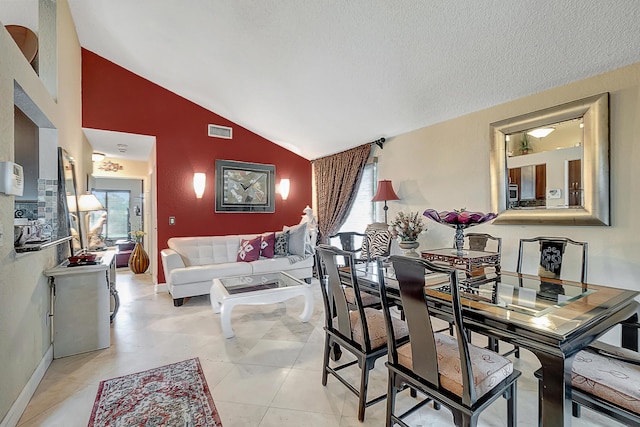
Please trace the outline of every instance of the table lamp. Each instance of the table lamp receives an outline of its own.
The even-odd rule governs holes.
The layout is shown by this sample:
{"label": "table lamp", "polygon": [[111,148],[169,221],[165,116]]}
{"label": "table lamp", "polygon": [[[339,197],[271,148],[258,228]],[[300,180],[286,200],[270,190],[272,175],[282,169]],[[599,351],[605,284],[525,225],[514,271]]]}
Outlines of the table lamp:
{"label": "table lamp", "polygon": [[391,180],[380,180],[378,182],[377,191],[372,201],[376,202],[380,201],[384,201],[384,208],[385,223],[387,223],[387,212],[388,208],[387,204],[387,200],[398,200],[400,199],[395,192],[393,188]]}

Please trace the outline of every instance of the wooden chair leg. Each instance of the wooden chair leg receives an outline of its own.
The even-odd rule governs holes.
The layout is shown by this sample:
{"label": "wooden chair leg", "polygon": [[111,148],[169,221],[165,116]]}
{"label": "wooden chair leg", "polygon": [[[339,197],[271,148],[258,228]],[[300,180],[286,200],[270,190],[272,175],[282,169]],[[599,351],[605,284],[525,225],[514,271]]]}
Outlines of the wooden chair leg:
{"label": "wooden chair leg", "polygon": [[581,414],[581,405],[575,402],[572,402],[572,415],[577,418],[580,418]]}
{"label": "wooden chair leg", "polygon": [[517,423],[517,408],[516,404],[517,398],[516,400],[517,389],[515,383],[510,387],[509,395],[507,399],[507,407],[508,427],[516,427]]}
{"label": "wooden chair leg", "polygon": [[366,404],[366,400],[368,381],[369,368],[367,363],[364,359],[361,364],[361,381],[359,394],[358,413],[358,419],[361,423],[364,419]]}
{"label": "wooden chair leg", "polygon": [[328,374],[327,368],[329,364],[329,360],[331,349],[330,340],[328,336],[325,339],[324,353],[323,358],[322,386],[326,386],[327,382]]}
{"label": "wooden chair leg", "polygon": [[394,375],[390,370],[388,373],[388,382],[387,403],[386,418],[385,427],[392,427],[393,424],[391,419],[394,411],[395,406],[396,392],[395,385],[394,387],[395,381]]}

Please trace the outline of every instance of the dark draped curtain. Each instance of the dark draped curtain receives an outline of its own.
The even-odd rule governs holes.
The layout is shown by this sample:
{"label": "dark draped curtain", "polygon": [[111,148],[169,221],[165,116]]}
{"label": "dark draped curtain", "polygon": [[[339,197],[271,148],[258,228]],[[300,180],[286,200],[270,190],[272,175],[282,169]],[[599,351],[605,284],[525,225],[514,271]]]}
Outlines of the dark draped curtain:
{"label": "dark draped curtain", "polygon": [[319,239],[320,243],[327,243],[330,236],[338,232],[347,217],[355,198],[371,148],[369,143],[346,151],[314,160],[314,170],[317,194],[317,208]]}

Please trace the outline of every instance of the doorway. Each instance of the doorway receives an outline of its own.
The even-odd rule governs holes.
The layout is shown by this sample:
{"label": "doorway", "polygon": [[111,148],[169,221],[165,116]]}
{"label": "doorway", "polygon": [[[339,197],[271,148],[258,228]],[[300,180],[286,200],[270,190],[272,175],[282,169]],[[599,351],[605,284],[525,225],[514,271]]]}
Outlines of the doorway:
{"label": "doorway", "polygon": [[144,182],[140,179],[112,178],[94,178],[92,192],[104,206],[106,211],[90,212],[90,229],[100,233],[107,247],[114,247],[117,240],[131,240],[131,231],[142,231],[144,227]]}

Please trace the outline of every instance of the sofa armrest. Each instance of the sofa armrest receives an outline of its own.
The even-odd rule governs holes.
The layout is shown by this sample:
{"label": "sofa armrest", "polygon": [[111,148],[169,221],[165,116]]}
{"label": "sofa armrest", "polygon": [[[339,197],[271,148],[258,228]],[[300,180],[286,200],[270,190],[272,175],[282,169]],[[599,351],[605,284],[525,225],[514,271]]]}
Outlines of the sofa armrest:
{"label": "sofa armrest", "polygon": [[177,268],[184,268],[185,266],[181,256],[173,249],[163,249],[161,252],[161,257],[165,279],[166,283],[170,284],[170,272]]}

